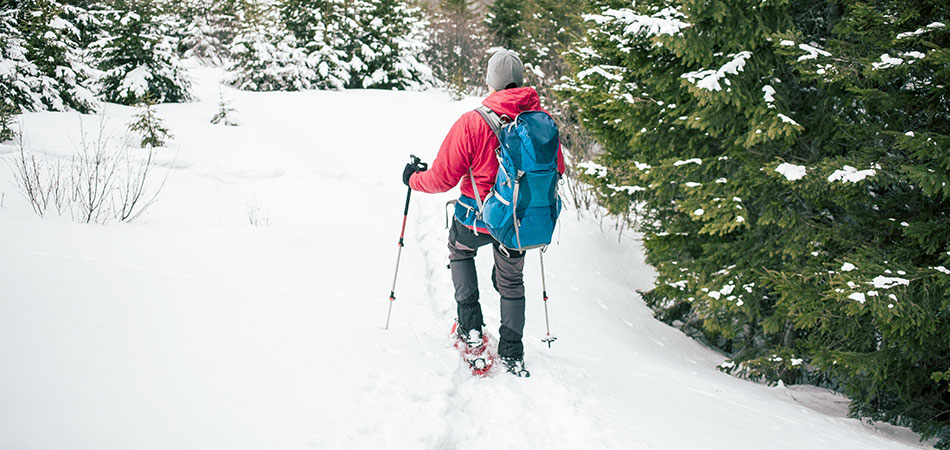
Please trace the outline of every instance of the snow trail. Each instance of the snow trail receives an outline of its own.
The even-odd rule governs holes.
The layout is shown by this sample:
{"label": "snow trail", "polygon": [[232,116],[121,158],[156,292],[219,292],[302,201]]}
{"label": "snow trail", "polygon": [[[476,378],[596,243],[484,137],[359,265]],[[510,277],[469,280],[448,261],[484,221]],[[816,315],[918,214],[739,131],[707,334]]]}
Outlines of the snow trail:
{"label": "snow trail", "polygon": [[[0,287],[0,448],[116,449],[307,448],[477,449],[490,448],[602,449],[924,449],[905,428],[866,425],[843,417],[841,398],[809,387],[768,387],[733,378],[715,369],[725,358],[652,318],[635,291],[650,288],[653,278],[635,236],[601,232],[598,224],[568,209],[563,215],[558,241],[545,256],[552,332],[560,338],[549,348],[541,342],[545,332],[537,252],[529,253],[525,271],[527,308],[525,343],[528,380],[501,374],[482,379],[471,377],[447,337],[456,310],[447,259],[444,205],[458,194],[413,194],[390,329],[383,330],[405,192],[399,175],[411,152],[430,162],[454,119],[479,104],[476,98],[454,103],[442,94],[375,91],[275,93],[222,92],[237,110],[241,127],[210,126],[218,98],[218,71],[193,68],[199,102],[155,107],[176,138],[160,159],[171,175],[158,203],[136,224],[77,225],[64,218],[38,219],[14,189],[8,164],[0,164]],[[29,150],[67,157],[78,132],[78,114],[40,113],[23,116]],[[499,300],[490,283],[491,255],[486,247],[476,257],[487,329],[497,336]],[[105,128],[119,134],[133,109],[108,104]],[[0,144],[0,159],[12,163],[14,148]],[[265,220],[254,227],[248,220],[251,207]]]}

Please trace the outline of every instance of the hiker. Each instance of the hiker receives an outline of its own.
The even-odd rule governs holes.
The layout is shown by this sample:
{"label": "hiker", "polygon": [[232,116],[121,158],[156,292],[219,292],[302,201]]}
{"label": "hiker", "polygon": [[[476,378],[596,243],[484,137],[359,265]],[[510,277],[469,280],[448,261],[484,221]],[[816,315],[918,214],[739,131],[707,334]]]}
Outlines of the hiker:
{"label": "hiker", "polygon": [[[484,223],[465,212],[485,200],[494,186],[499,165],[495,150],[500,144],[492,128],[477,110],[462,115],[455,123],[444,140],[429,170],[418,164],[407,164],[403,174],[403,182],[413,190],[429,193],[439,193],[448,191],[460,184],[461,196],[457,204],[455,217],[449,229],[448,243],[451,274],[454,283],[457,306],[457,334],[471,347],[485,345],[482,333],[483,319],[479,296],[474,258],[480,247],[491,243],[494,257],[492,281],[494,287],[501,297],[501,323],[498,354],[508,372],[521,376],[530,375],[524,367],[524,349],[522,341],[525,318],[525,293],[523,281],[523,272],[525,252],[508,249],[490,235]],[[488,61],[486,79],[490,95],[481,103],[502,118],[513,119],[521,112],[541,110],[539,95],[533,87],[523,87],[523,64],[514,52],[499,49]],[[557,173],[564,174],[563,154],[557,149]],[[476,184],[477,192],[473,191],[472,178]]]}

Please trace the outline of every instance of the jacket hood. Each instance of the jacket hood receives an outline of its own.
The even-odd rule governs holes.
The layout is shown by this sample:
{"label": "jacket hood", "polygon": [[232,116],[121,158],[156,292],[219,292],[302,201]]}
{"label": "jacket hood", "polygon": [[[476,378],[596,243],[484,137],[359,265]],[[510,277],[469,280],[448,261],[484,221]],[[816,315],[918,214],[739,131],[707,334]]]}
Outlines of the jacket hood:
{"label": "jacket hood", "polygon": [[531,87],[523,87],[501,90],[492,94],[481,103],[488,107],[500,115],[507,115],[513,119],[519,113],[525,111],[541,109],[539,96],[536,90]]}

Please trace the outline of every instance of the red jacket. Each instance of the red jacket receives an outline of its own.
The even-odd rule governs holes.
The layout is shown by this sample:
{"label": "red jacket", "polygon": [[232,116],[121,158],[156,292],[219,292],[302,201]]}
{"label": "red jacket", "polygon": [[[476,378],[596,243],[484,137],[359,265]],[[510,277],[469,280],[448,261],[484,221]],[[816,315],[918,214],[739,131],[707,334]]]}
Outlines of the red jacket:
{"label": "red jacket", "polygon": [[[479,114],[473,110],[462,115],[451,128],[429,170],[413,174],[409,181],[410,187],[414,190],[430,193],[445,192],[453,188],[461,182],[461,194],[475,199],[468,171],[471,166],[479,192],[479,198],[483,201],[494,185],[499,165],[494,152],[499,144],[497,139],[489,126]],[[513,119],[520,111],[541,110],[538,92],[530,87],[508,89],[495,92],[481,103],[501,115],[506,115]],[[564,160],[560,149],[557,156],[558,173],[564,174]]]}

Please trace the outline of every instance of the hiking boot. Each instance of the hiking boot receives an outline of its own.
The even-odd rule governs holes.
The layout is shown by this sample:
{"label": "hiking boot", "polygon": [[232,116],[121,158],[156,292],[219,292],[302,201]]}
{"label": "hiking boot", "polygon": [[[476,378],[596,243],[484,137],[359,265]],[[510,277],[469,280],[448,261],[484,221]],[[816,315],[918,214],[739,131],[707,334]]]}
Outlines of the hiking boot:
{"label": "hiking boot", "polygon": [[477,329],[470,330],[466,333],[459,329],[459,339],[467,344],[470,349],[478,349],[484,346],[485,340],[480,330],[475,330]]}
{"label": "hiking boot", "polygon": [[467,330],[463,330],[456,320],[456,322],[453,326],[453,330],[459,343],[460,342],[464,342],[469,349],[481,349],[484,345],[486,340],[481,331],[477,329]]}
{"label": "hiking boot", "polygon": [[503,364],[506,369],[506,372],[514,375],[520,377],[530,377],[530,372],[525,368],[523,358],[514,358],[502,357],[501,360]]}

